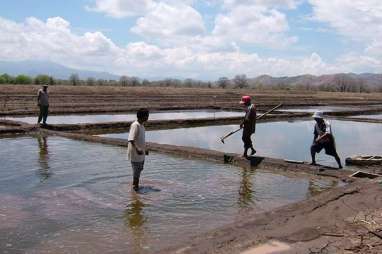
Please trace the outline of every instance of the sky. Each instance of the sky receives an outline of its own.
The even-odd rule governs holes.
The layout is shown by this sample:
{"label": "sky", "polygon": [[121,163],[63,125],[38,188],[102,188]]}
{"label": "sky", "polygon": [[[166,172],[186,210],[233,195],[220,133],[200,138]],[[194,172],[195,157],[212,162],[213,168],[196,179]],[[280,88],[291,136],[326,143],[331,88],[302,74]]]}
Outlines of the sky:
{"label": "sky", "polygon": [[239,74],[246,74],[248,78],[261,75],[288,76],[307,74],[317,75],[344,72],[364,73],[382,73],[382,3],[378,0],[179,0],[1,0],[0,17],[0,61],[13,61],[34,60],[54,62],[73,68],[97,71],[106,71],[114,74],[153,79],[168,78],[188,78],[204,80],[215,80],[221,77],[231,78]]}

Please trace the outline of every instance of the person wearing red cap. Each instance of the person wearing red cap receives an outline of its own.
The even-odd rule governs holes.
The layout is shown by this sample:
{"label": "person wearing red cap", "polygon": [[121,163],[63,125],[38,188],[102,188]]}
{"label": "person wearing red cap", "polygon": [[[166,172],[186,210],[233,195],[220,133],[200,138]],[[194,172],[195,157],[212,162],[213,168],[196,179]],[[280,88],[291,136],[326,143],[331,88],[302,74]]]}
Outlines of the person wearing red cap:
{"label": "person wearing red cap", "polygon": [[242,96],[240,103],[243,106],[246,113],[242,123],[240,125],[241,128],[243,128],[242,140],[244,144],[244,150],[243,157],[248,157],[247,152],[248,154],[248,149],[251,149],[251,155],[255,154],[256,152],[257,151],[253,148],[253,144],[251,139],[251,135],[255,133],[256,127],[256,106],[252,103],[251,102],[251,97],[249,96]]}

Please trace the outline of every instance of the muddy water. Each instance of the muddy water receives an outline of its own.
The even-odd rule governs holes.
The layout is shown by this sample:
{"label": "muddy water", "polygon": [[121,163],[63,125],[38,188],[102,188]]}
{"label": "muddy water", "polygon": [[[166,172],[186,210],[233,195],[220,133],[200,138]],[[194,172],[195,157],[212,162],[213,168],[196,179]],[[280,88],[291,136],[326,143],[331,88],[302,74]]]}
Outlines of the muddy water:
{"label": "muddy water", "polygon": [[[310,161],[310,146],[313,140],[314,121],[307,120],[303,121],[286,122],[282,121],[278,122],[258,123],[256,133],[253,139],[255,147],[258,151],[258,155],[285,159]],[[244,150],[240,132],[226,139],[225,144],[221,143],[220,138],[226,134],[238,128],[238,125],[225,125],[223,126],[215,126],[152,131],[147,131],[147,140],[152,142],[177,145],[198,147],[222,151],[225,152],[240,153]],[[332,120],[332,129],[335,136],[338,152],[343,161],[347,157],[359,154],[365,154],[376,155],[381,154],[382,140],[382,125],[378,124],[344,121]],[[317,157],[317,162],[332,166],[336,166],[334,159],[321,152]],[[127,133],[122,133],[118,134],[108,134],[103,136],[113,137],[127,138]]]}
{"label": "muddy water", "polygon": [[382,114],[372,114],[368,115],[363,115],[353,116],[350,118],[358,118],[373,119],[382,119]]}
{"label": "muddy water", "polygon": [[246,215],[249,208],[259,212],[304,199],[326,188],[336,186],[336,182],[294,178],[257,171],[246,171],[226,165],[214,164],[209,162],[185,159],[156,154],[152,154],[148,157],[142,176],[142,188],[139,194],[131,193],[131,168],[126,158],[125,148],[76,141],[55,137],[20,137],[0,139],[0,249],[5,253],[152,253],[161,248],[167,247],[198,233],[204,232],[234,221],[237,217]]}
{"label": "muddy water", "polygon": [[[48,123],[53,124],[68,124],[91,123],[112,122],[127,121],[131,121],[136,120],[136,114],[133,113],[129,114],[104,114],[90,115],[92,114],[84,115],[53,115],[48,117]],[[151,120],[161,120],[184,119],[196,119],[211,118],[228,117],[243,116],[244,113],[235,111],[226,111],[204,110],[185,110],[183,111],[169,111],[153,112],[149,115]],[[38,117],[14,117],[6,119],[11,120],[20,121],[32,124],[36,123]]]}

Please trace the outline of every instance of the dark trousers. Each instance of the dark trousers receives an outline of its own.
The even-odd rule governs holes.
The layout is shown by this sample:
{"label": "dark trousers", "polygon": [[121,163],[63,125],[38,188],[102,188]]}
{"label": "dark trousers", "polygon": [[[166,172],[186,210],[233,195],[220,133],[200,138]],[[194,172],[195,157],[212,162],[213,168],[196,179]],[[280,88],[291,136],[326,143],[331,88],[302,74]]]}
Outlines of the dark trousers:
{"label": "dark trousers", "polygon": [[132,161],[131,163],[133,171],[133,186],[136,188],[138,188],[139,184],[139,181],[142,170],[143,172],[144,165],[144,161],[142,162],[134,162]]}
{"label": "dark trousers", "polygon": [[253,127],[249,127],[249,128],[245,126],[243,129],[242,140],[244,144],[244,148],[247,149],[253,147],[252,141],[251,139],[251,135],[255,133],[255,128]]}
{"label": "dark trousers", "polygon": [[46,124],[47,116],[48,118],[49,105],[45,106],[44,105],[40,105],[40,110],[38,119],[38,123],[40,123],[42,119],[43,120],[43,124]]}

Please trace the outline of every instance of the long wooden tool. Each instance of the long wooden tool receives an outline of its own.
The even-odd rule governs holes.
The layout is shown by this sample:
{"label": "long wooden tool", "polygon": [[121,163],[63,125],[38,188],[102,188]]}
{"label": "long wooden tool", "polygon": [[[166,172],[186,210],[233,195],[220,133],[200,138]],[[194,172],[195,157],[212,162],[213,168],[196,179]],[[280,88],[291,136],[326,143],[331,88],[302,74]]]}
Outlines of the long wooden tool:
{"label": "long wooden tool", "polygon": [[[256,116],[256,120],[258,120],[265,116],[266,115],[279,108],[284,104],[281,103],[279,104],[273,108],[268,111],[257,117]],[[224,140],[230,136],[241,130],[243,128],[238,128],[240,129],[235,130],[220,138],[221,141],[224,145]]]}

